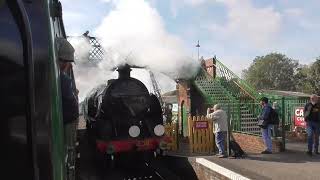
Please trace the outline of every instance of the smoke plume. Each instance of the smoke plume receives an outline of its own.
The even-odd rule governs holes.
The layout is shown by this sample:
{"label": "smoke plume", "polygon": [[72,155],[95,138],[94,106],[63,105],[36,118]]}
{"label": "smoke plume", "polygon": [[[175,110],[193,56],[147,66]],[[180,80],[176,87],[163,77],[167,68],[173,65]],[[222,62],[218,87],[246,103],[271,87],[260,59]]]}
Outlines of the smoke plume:
{"label": "smoke plume", "polygon": [[[188,53],[185,49],[181,40],[177,37],[167,32],[163,21],[156,9],[152,8],[149,3],[143,0],[116,0],[108,2],[113,4],[113,8],[96,29],[94,33],[99,39],[106,53],[103,61],[99,62],[88,62],[86,56],[90,47],[88,43],[85,39],[70,39],[76,50],[76,54],[79,59],[76,63],[75,70],[77,85],[80,91],[80,98],[83,98],[89,90],[111,78],[114,78],[118,75],[110,70],[119,65],[127,64],[144,67],[153,71],[163,93],[164,92],[175,89],[175,84],[174,79],[179,78],[191,78],[195,73],[199,65],[197,60],[188,57]],[[147,70],[137,69],[132,71],[132,76],[140,80],[146,85],[149,90],[152,90],[151,83]]]}
{"label": "smoke plume", "polygon": [[108,16],[104,18],[101,24],[96,31],[97,36],[101,39],[103,47],[105,48],[107,52],[111,52],[111,55],[107,56],[105,63],[109,65],[117,65],[127,63],[150,68],[155,71],[163,73],[173,78],[182,77],[188,78],[192,76],[196,69],[197,65],[197,61],[189,57],[187,52],[184,48],[182,41],[177,37],[168,33],[165,28],[164,22],[161,17],[155,9],[151,7],[149,3],[143,0],[119,0],[115,1],[111,1],[114,3],[114,10],[111,11]]}

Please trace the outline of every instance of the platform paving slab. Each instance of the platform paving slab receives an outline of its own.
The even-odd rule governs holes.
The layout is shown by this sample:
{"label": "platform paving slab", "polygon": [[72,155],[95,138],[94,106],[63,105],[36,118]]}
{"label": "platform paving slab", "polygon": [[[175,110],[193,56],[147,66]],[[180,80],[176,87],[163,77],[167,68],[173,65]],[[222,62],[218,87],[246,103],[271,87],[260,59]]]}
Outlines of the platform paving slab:
{"label": "platform paving slab", "polygon": [[[189,158],[196,158],[197,163],[198,162],[203,159],[211,162],[246,178],[251,179],[257,179],[261,180],[265,179],[288,180],[320,180],[320,155],[315,155],[311,157],[306,154],[305,151],[306,144],[296,143],[287,143],[288,150],[284,152],[271,154],[248,154],[247,158],[241,159],[228,159],[230,158],[221,159],[213,156],[191,157]],[[206,166],[210,167],[210,163]],[[215,168],[215,166],[211,166],[211,168]]]}

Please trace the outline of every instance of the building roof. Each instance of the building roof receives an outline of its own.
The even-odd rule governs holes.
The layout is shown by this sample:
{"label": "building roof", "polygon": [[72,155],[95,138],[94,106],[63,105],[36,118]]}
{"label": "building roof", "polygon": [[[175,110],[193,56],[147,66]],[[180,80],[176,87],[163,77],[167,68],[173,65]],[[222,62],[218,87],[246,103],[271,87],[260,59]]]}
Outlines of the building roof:
{"label": "building roof", "polygon": [[167,93],[162,94],[162,96],[177,96],[177,92],[179,91],[175,90],[172,90],[174,91],[165,92]]}
{"label": "building roof", "polygon": [[162,97],[163,101],[166,103],[170,103],[174,104],[178,103],[178,98],[175,96],[164,96],[166,97]]}
{"label": "building roof", "polygon": [[281,96],[292,97],[310,97],[311,95],[312,94],[308,94],[301,92],[287,91],[273,90],[261,90],[262,93],[265,93],[275,95]]}
{"label": "building roof", "polygon": [[177,103],[178,101],[177,95],[178,91],[176,90],[172,90],[174,91],[170,91],[163,94],[162,97],[163,101],[167,103]]}

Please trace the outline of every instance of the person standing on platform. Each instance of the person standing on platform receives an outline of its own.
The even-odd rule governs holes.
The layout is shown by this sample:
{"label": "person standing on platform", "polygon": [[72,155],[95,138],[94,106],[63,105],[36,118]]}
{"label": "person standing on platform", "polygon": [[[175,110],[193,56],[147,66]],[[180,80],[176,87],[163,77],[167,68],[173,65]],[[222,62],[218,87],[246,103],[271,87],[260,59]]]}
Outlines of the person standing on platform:
{"label": "person standing on platform", "polygon": [[313,149],[315,154],[319,154],[318,149],[319,144],[320,118],[320,107],[318,101],[318,96],[314,94],[315,95],[311,95],[310,100],[310,102],[305,105],[304,110],[304,114],[305,120],[307,125],[306,126],[307,133],[308,149],[307,154],[311,156],[312,156],[312,151]]}
{"label": "person standing on platform", "polygon": [[272,147],[271,130],[273,125],[271,123],[271,111],[273,110],[269,103],[269,101],[267,97],[262,97],[260,100],[260,104],[262,107],[262,111],[258,119],[266,121],[266,126],[262,127],[262,136],[266,149],[260,153],[264,154],[272,154]]}
{"label": "person standing on platform", "polygon": [[227,113],[223,110],[222,110],[220,105],[219,104],[215,104],[213,108],[208,108],[207,111],[207,118],[212,120],[214,125],[214,130],[216,145],[217,146],[219,151],[218,156],[219,158],[223,158],[226,157],[225,148],[225,141],[227,137],[228,126],[227,122],[228,118],[227,117]]}
{"label": "person standing on platform", "polygon": [[[280,121],[274,121],[276,122],[272,122],[273,126],[272,129],[272,133],[273,137],[277,137],[281,135],[280,134],[279,125]],[[281,111],[280,107],[277,102],[273,102],[272,108],[276,113],[277,117]],[[279,116],[278,118],[275,120],[279,120]]]}

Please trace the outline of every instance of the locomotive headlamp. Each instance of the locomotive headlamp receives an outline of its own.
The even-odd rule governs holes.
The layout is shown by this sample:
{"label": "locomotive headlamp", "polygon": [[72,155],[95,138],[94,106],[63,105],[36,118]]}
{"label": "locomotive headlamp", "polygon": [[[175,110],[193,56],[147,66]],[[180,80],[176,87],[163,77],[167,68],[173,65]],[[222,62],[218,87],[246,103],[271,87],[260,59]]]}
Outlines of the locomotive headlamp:
{"label": "locomotive headlamp", "polygon": [[163,125],[159,124],[160,125],[155,126],[154,131],[155,135],[160,136],[164,135],[165,131],[165,129]]}
{"label": "locomotive headlamp", "polygon": [[140,132],[140,128],[139,127],[134,125],[135,126],[131,126],[129,129],[129,135],[134,138],[139,136]]}

